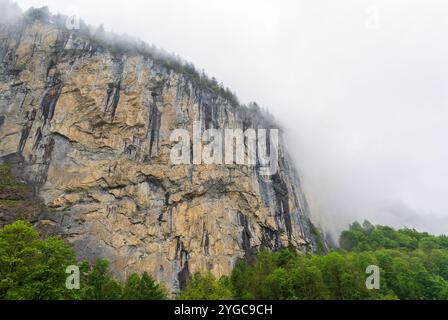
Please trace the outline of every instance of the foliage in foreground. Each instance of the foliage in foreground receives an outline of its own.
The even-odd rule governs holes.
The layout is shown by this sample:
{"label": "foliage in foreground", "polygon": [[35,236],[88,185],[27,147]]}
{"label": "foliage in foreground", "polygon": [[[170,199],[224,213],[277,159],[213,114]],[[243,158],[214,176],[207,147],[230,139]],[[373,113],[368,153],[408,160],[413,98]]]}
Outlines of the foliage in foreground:
{"label": "foliage in foreground", "polygon": [[179,298],[183,300],[229,300],[233,299],[233,292],[232,294],[230,279],[226,277],[222,277],[221,279],[216,279],[210,272],[202,274],[198,273],[194,275],[190,281],[188,286],[182,293]]}
{"label": "foliage in foreground", "polygon": [[[230,277],[230,283],[226,282],[226,299],[230,290],[233,299],[301,299],[305,300],[328,299],[340,300],[381,299],[448,299],[448,238],[444,236],[434,236],[409,229],[397,230],[384,226],[374,226],[366,221],[363,225],[355,223],[342,233],[340,239],[341,249],[322,255],[306,255],[287,250],[274,253],[260,252],[250,264],[240,261],[234,269]],[[208,277],[194,276],[181,298],[192,299],[205,299],[218,296],[222,289],[218,284],[223,281]],[[380,269],[380,290],[368,290],[365,284],[367,276],[366,269],[370,265],[377,265]]]}
{"label": "foliage in foreground", "polygon": [[[215,278],[211,273],[197,274],[193,276],[179,298],[191,300],[268,299],[353,299],[448,299],[448,240],[446,236],[434,236],[408,229],[398,230],[383,226],[374,226],[366,221],[363,225],[355,223],[342,233],[340,239],[341,249],[322,255],[305,255],[292,250],[284,250],[276,253],[264,252],[258,253],[250,264],[239,260],[229,277]],[[74,250],[62,240],[52,237],[41,239],[37,231],[27,222],[19,221],[0,229],[0,299],[37,300],[77,299],[94,300],[155,300],[168,298],[165,289],[145,273],[141,275],[133,274],[123,283],[115,279],[106,260],[98,260],[93,266],[86,262],[80,264],[81,290],[67,290],[64,284],[68,275],[65,271],[67,266],[76,264]],[[367,276],[365,272],[368,265],[380,266],[380,290],[368,290],[365,285]]]}
{"label": "foliage in foreground", "polygon": [[52,237],[45,239],[40,239],[38,232],[34,230],[30,224],[21,220],[0,230],[0,299],[27,300],[51,300],[72,299],[95,300],[154,300],[167,299],[166,290],[145,273],[141,276],[134,274],[130,276],[124,284],[121,283],[114,278],[109,269],[109,263],[104,260],[99,260],[92,266],[87,262],[82,262],[80,266],[80,290],[68,290],[65,285],[66,279],[69,274],[65,273],[67,266],[76,264],[74,250],[62,240]]}

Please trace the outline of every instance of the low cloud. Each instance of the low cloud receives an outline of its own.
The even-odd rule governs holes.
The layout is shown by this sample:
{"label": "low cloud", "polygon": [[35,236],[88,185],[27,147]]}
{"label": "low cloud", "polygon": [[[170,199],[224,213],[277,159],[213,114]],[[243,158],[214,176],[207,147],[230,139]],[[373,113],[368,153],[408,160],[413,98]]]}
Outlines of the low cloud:
{"label": "low cloud", "polygon": [[[414,227],[436,233],[445,233],[448,228],[448,205],[446,201],[448,174],[448,150],[446,146],[448,110],[448,46],[445,39],[448,21],[448,3],[436,0],[356,0],[214,1],[135,0],[126,2],[111,0],[81,0],[72,3],[83,19],[94,25],[104,24],[106,29],[133,35],[177,54],[213,75],[236,91],[243,102],[255,100],[272,112],[288,130],[288,148],[296,160],[315,218],[332,233],[336,234],[354,220],[368,219],[375,223],[385,223],[398,227]],[[18,4],[23,8],[46,5],[53,11],[69,14],[75,10],[63,1],[19,0]]]}

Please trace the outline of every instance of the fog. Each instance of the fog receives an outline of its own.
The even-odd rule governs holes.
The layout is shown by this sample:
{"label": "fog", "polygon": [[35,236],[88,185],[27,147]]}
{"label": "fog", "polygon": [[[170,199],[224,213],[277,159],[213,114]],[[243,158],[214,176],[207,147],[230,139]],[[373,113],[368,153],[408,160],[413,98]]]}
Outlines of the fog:
{"label": "fog", "polygon": [[48,6],[53,13],[76,14],[88,23],[95,25],[103,24],[106,30],[135,36],[179,55],[233,89],[242,102],[256,101],[270,110],[286,129],[289,150],[301,175],[315,220],[332,233],[336,233],[353,221],[367,219],[376,224],[388,224],[397,227],[405,226],[437,233],[448,233],[448,168],[448,151],[446,139],[448,135],[448,45],[446,39],[448,28],[448,3],[443,0],[285,0],[281,1],[241,0],[136,0],[129,1],[97,0],[60,1],[18,0],[21,8]]}

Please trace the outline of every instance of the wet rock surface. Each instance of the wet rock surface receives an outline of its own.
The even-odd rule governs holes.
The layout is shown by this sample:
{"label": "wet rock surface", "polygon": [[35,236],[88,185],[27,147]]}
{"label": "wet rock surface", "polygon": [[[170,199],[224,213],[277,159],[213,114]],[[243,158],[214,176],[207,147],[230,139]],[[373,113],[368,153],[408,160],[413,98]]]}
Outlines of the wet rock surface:
{"label": "wet rock surface", "polygon": [[[109,259],[116,274],[124,278],[134,272],[148,272],[175,292],[183,288],[190,274],[199,271],[209,270],[216,275],[228,274],[239,257],[248,259],[259,250],[276,250],[289,246],[309,252],[316,251],[316,240],[311,232],[308,208],[297,176],[281,142],[279,148],[279,170],[274,176],[260,176],[258,166],[226,165],[173,165],[170,160],[170,133],[182,127],[191,133],[195,120],[204,128],[268,128],[275,125],[256,107],[236,106],[218,94],[197,84],[184,74],[171,71],[147,57],[123,53],[111,53],[88,38],[50,23],[36,21],[32,23],[0,27],[0,161],[20,167],[20,173],[48,208],[30,220],[48,226],[73,244],[79,257],[93,260],[99,257]],[[16,193],[3,187],[0,197],[14,197]]]}

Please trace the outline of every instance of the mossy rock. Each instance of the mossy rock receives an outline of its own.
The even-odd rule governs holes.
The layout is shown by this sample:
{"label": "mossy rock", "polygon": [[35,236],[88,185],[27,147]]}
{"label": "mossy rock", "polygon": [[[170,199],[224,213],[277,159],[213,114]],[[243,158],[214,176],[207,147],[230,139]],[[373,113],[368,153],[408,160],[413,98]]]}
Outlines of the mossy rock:
{"label": "mossy rock", "polygon": [[10,223],[17,220],[26,220],[31,221],[35,220],[42,211],[43,211],[44,207],[40,199],[34,196],[32,188],[24,183],[18,182],[16,177],[13,175],[11,166],[7,164],[0,164],[0,226],[3,224]]}

